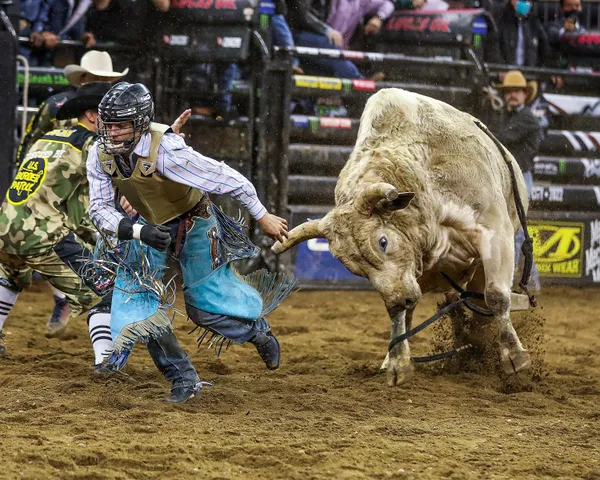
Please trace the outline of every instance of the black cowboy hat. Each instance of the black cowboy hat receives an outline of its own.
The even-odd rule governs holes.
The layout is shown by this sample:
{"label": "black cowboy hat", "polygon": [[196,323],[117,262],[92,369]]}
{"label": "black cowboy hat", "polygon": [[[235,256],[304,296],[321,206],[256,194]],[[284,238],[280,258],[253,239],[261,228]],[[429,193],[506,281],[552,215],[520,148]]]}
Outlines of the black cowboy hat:
{"label": "black cowboy hat", "polygon": [[112,86],[110,82],[93,82],[84,85],[79,88],[73,97],[64,103],[57,112],[56,117],[59,120],[64,120],[72,118],[76,118],[87,110],[97,110],[99,103]]}

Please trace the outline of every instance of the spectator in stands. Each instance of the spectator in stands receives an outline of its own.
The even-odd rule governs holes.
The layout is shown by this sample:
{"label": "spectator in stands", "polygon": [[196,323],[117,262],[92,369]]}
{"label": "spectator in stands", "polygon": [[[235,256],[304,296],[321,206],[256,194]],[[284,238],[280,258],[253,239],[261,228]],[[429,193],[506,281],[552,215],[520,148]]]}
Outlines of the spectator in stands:
{"label": "spectator in stands", "polygon": [[[271,27],[272,41],[273,45],[284,48],[289,47],[295,47],[293,35],[285,17],[287,14],[287,6],[285,0],[275,0],[275,15],[271,15]],[[303,70],[300,66],[300,62],[297,57],[293,57],[292,62],[292,69],[295,74],[304,74]]]}
{"label": "spectator in stands", "polygon": [[[340,32],[326,23],[330,10],[327,2],[320,0],[288,0],[288,21],[296,44],[301,46],[331,49],[343,49],[344,43],[344,37]],[[355,64],[350,61],[324,58],[308,58],[303,62],[305,69],[312,69],[314,73],[344,78],[363,78]]]}
{"label": "spectator in stands", "polygon": [[[107,42],[112,42],[129,47],[129,50],[111,52],[116,65],[128,65],[131,69],[131,76],[137,79],[145,67],[146,56],[138,54],[142,51],[147,51],[157,44],[157,28],[161,18],[161,13],[167,12],[170,7],[170,0],[92,0],[93,4],[88,13],[86,24],[87,29],[92,32],[98,41]],[[145,83],[149,83],[149,78],[144,78]]]}
{"label": "spectator in stands", "polygon": [[55,48],[60,40],[81,40],[87,48],[92,48],[95,44],[95,39],[92,33],[85,31],[84,17],[91,4],[91,0],[81,0],[75,7],[75,2],[71,0],[30,0],[25,3],[25,7],[21,13],[29,16],[29,20],[24,19],[22,32],[30,31],[31,48],[21,48],[21,53],[25,55],[33,65],[51,65],[53,58],[51,51]]}
{"label": "spectator in stands", "polygon": [[[523,74],[517,70],[511,70],[505,75],[503,83],[497,87],[503,94],[505,104],[505,108],[496,112],[489,122],[489,127],[492,132],[512,154],[515,158],[522,171],[530,198],[533,190],[533,161],[538,152],[542,139],[542,129],[532,111],[526,104],[530,103],[535,99],[537,92],[537,84],[533,82],[527,82]],[[521,228],[517,233],[515,239],[515,265],[518,266],[520,259],[521,247],[525,239],[524,233]],[[534,263],[532,271],[531,284],[532,288],[539,290],[539,273]]]}
{"label": "spectator in stands", "polygon": [[554,43],[558,42],[560,35],[567,32],[584,32],[585,30],[580,24],[580,16],[582,11],[581,2],[580,0],[560,0],[560,8],[557,18],[546,26],[550,42],[554,44]]}
{"label": "spectator in stands", "polygon": [[557,54],[557,61],[556,63],[559,68],[569,68],[569,63],[567,57],[563,55],[559,39],[565,33],[582,33],[586,31],[579,22],[582,9],[580,0],[560,0],[560,6],[559,13],[556,19],[548,24],[546,26],[549,39]]}
{"label": "spectator in stands", "polygon": [[497,62],[511,65],[528,66],[548,66],[551,61],[551,51],[547,35],[541,23],[537,17],[530,14],[533,2],[522,0],[508,0],[504,6],[496,13],[495,18],[498,28],[494,55],[498,58],[489,59]]}
{"label": "spectator in stands", "polygon": [[344,45],[347,49],[357,27],[363,24],[363,18],[368,17],[369,19],[364,27],[364,35],[376,35],[380,30],[383,23],[394,11],[394,4],[389,0],[331,0],[329,12],[327,19],[327,24],[341,34],[343,38]]}

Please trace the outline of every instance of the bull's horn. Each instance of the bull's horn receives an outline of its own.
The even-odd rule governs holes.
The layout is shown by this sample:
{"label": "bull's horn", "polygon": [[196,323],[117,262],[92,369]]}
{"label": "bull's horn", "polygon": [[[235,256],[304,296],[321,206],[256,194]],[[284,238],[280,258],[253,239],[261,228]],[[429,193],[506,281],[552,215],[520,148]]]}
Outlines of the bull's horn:
{"label": "bull's horn", "polygon": [[272,251],[277,254],[281,254],[289,249],[302,242],[314,238],[325,238],[325,234],[321,231],[320,220],[310,220],[292,229],[289,233],[287,239],[282,243],[278,241],[271,248]]}
{"label": "bull's horn", "polygon": [[366,216],[371,216],[374,208],[382,199],[391,202],[397,198],[399,194],[398,190],[392,185],[388,183],[380,182],[371,185],[367,187],[359,194],[354,203],[355,209],[360,213]]}

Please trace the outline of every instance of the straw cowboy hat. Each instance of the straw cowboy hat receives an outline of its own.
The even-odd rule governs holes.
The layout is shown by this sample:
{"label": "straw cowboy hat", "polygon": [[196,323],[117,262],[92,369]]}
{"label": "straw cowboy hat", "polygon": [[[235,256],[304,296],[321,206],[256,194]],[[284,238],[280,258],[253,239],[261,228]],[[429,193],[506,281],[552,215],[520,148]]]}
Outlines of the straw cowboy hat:
{"label": "straw cowboy hat", "polygon": [[128,73],[129,69],[127,68],[122,72],[117,72],[113,71],[112,59],[108,53],[95,50],[91,50],[83,55],[81,59],[80,65],[67,65],[64,69],[64,74],[70,84],[77,87],[81,87],[81,79],[83,75],[87,73],[101,77],[109,81],[113,81],[123,77]]}
{"label": "straw cowboy hat", "polygon": [[517,70],[511,70],[506,73],[502,84],[496,85],[496,89],[500,91],[507,89],[521,88],[526,90],[527,95],[525,103],[530,103],[536,98],[537,92],[537,81],[531,81],[528,82],[522,72]]}
{"label": "straw cowboy hat", "polygon": [[64,120],[78,117],[87,110],[97,110],[99,103],[112,86],[110,82],[91,82],[80,87],[72,98],[65,102],[59,109],[56,114],[57,120]]}

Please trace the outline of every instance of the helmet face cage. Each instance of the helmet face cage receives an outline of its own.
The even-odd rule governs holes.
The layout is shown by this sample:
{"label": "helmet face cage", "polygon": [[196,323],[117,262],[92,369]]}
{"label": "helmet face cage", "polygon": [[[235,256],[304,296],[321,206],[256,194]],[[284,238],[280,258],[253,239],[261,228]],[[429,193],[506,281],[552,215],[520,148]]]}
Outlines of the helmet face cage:
{"label": "helmet face cage", "polygon": [[[129,152],[136,146],[140,139],[142,134],[147,131],[151,120],[148,116],[138,117],[132,120],[114,121],[109,121],[103,120],[99,115],[98,120],[98,133],[100,141],[100,147],[106,154],[121,154]],[[123,141],[115,140],[110,134],[110,125],[127,123],[131,124],[132,137]],[[125,135],[128,132],[124,131]]]}
{"label": "helmet face cage", "polygon": [[[154,107],[151,94],[146,87],[141,84],[129,84],[124,81],[112,87],[100,103],[98,111],[98,132],[101,150],[108,154],[122,154],[131,151],[139,141],[143,133],[147,131],[154,116]],[[124,140],[114,138],[110,135],[111,125],[118,125],[131,123],[131,137]],[[126,136],[129,132],[126,126],[121,133]]]}

